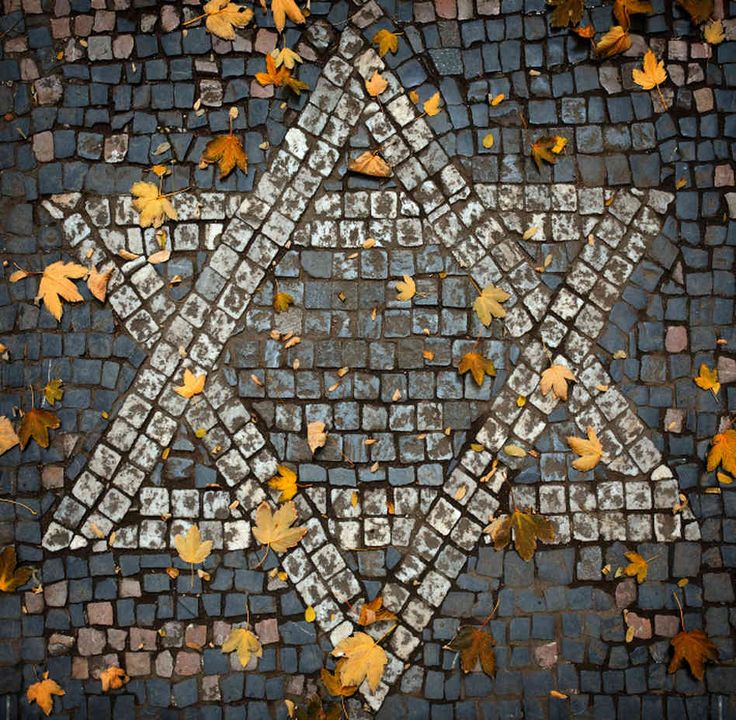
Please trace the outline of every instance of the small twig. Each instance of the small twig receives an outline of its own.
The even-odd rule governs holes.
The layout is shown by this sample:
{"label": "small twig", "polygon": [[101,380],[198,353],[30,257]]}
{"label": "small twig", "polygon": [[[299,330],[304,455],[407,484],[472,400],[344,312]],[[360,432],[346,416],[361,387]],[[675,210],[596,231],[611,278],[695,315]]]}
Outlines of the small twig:
{"label": "small twig", "polygon": [[261,559],[253,569],[258,569],[265,561],[268,556],[270,549],[270,545],[266,545],[266,550],[262,558]]}
{"label": "small twig", "polygon": [[662,108],[662,112],[667,112],[668,107],[665,99],[661,89],[659,85],[656,85],[656,87],[659,98]]}
{"label": "small twig", "polygon": [[682,630],[685,631],[685,624],[684,617],[683,608],[677,593],[673,589],[673,595],[677,603],[680,615]]}
{"label": "small twig", "polygon": [[37,516],[39,513],[27,505],[19,501],[4,498],[0,498],[0,503],[4,503],[16,505],[22,507],[31,513],[32,515]]}
{"label": "small twig", "polygon": [[396,623],[388,629],[375,643],[376,645],[380,645],[386,637],[398,627],[398,623]]}

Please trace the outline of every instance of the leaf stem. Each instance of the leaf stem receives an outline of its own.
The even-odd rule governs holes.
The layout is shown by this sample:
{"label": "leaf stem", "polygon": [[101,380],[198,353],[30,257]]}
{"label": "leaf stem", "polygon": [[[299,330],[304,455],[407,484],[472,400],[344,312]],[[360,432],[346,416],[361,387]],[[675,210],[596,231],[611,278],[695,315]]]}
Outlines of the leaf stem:
{"label": "leaf stem", "polygon": [[182,23],[182,27],[185,27],[198,21],[206,17],[207,17],[208,13],[204,13],[188,20]]}
{"label": "leaf stem", "polygon": [[162,194],[160,193],[159,197],[162,198],[168,198],[187,191],[191,189],[191,186],[186,186],[186,187],[167,193]]}
{"label": "leaf stem", "polygon": [[253,569],[258,569],[265,561],[268,556],[270,549],[270,544],[269,544],[267,545],[266,546],[266,550],[262,558],[261,559]]}
{"label": "leaf stem", "polygon": [[657,83],[656,87],[659,98],[660,104],[661,102],[662,110],[663,112],[667,112],[667,104],[660,87]]}
{"label": "leaf stem", "polygon": [[16,505],[22,507],[31,513],[32,515],[37,516],[39,513],[27,505],[19,501],[4,498],[0,498],[0,503],[4,503]]}
{"label": "leaf stem", "polygon": [[683,608],[677,593],[673,589],[673,595],[677,603],[680,615],[682,630],[685,631],[685,624],[684,617]]}
{"label": "leaf stem", "polygon": [[468,277],[471,283],[474,287],[480,296],[481,294],[482,296],[482,289],[472,276],[468,275]]}
{"label": "leaf stem", "polygon": [[399,623],[396,623],[388,629],[375,643],[376,645],[380,645],[386,637],[392,633],[398,626]]}
{"label": "leaf stem", "polygon": [[500,597],[497,597],[497,600],[490,614],[485,618],[483,622],[479,627],[479,629],[484,627],[491,621],[497,610],[499,606],[500,602]]}
{"label": "leaf stem", "polygon": [[32,384],[29,386],[31,393],[31,408],[34,409],[35,407],[35,399],[34,390]]}

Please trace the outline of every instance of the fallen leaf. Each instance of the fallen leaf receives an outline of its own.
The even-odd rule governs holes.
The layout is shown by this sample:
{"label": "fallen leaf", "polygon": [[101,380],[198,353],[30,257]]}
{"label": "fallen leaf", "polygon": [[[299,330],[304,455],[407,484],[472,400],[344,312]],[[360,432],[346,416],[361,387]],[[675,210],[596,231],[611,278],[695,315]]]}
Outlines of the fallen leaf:
{"label": "fallen leaf", "polygon": [[148,256],[147,261],[150,264],[154,265],[163,263],[168,262],[171,256],[171,249],[166,249],[164,250],[160,250]]}
{"label": "fallen leaf", "polygon": [[522,236],[522,240],[526,241],[530,239],[539,232],[539,228],[535,226],[531,226],[525,231]]}
{"label": "fallen leaf", "polygon": [[306,608],[304,617],[306,622],[311,623],[315,621],[316,617],[316,613],[313,607],[311,605]]}
{"label": "fallen leaf", "polygon": [[430,117],[436,116],[440,111],[440,104],[441,98],[439,90],[423,103],[423,108],[426,115]]}
{"label": "fallen leaf", "polygon": [[206,378],[206,374],[195,375],[187,368],[185,368],[183,376],[183,385],[179,387],[174,388],[176,393],[185,398],[190,398],[201,393],[204,389]]}
{"label": "fallen leaf", "polygon": [[274,63],[277,68],[283,65],[288,69],[294,69],[297,63],[302,63],[303,61],[300,55],[293,50],[287,47],[285,47],[280,50],[274,49],[271,54],[274,59]]}
{"label": "fallen leaf", "polygon": [[328,693],[333,696],[338,697],[349,697],[353,695],[359,687],[356,685],[344,685],[341,679],[341,674],[345,661],[344,659],[337,662],[334,674],[322,668],[320,672],[321,679]]}
{"label": "fallen leaf", "polygon": [[10,546],[4,548],[0,554],[0,592],[13,592],[20,587],[28,582],[32,575],[32,569],[28,567],[16,568],[16,552],[14,547]]}
{"label": "fallen leaf", "polygon": [[723,24],[719,18],[708,23],[704,29],[704,38],[710,45],[717,45],[721,43],[725,40],[725,34]]}
{"label": "fallen leaf", "polygon": [[569,696],[566,694],[556,690],[553,689],[549,691],[549,695],[557,699],[567,699]]}
{"label": "fallen leaf", "polygon": [[313,455],[317,450],[325,445],[327,438],[326,427],[324,422],[320,421],[311,421],[307,427],[307,435],[308,445]]}
{"label": "fallen leaf", "polygon": [[587,432],[587,439],[571,436],[567,436],[567,442],[574,453],[581,457],[573,461],[572,466],[577,470],[583,472],[591,470],[595,468],[601,460],[603,452],[602,446],[593,428],[588,425]]}
{"label": "fallen leaf", "polygon": [[281,465],[277,465],[278,474],[269,480],[269,486],[275,490],[280,491],[279,502],[285,502],[292,499],[297,494],[297,474],[289,468]]}
{"label": "fallen leaf", "polygon": [[252,531],[253,535],[258,542],[278,553],[282,553],[299,543],[307,531],[307,527],[291,527],[298,517],[296,507],[292,501],[285,503],[274,514],[266,501],[263,501],[256,510],[256,524]]}
{"label": "fallen leaf", "polygon": [[280,87],[284,85],[288,77],[290,77],[290,71],[284,65],[277,69],[274,58],[270,54],[265,56],[266,72],[260,72],[256,73],[255,78],[260,85],[265,87],[270,86]]}
{"label": "fallen leaf", "polygon": [[602,37],[595,46],[595,51],[598,56],[602,58],[609,58],[617,54],[625,52],[631,47],[632,41],[628,31],[621,26],[617,25],[610,28]]}
{"label": "fallen leaf", "polygon": [[111,666],[100,672],[100,679],[102,686],[102,691],[107,692],[112,689],[117,689],[121,688],[128,683],[129,678],[125,671],[121,668],[116,666]]}
{"label": "fallen leaf", "polygon": [[20,440],[14,429],[12,424],[8,418],[4,416],[0,416],[0,456],[12,448],[19,444]]}
{"label": "fallen leaf", "polygon": [[332,651],[332,655],[336,657],[344,656],[345,660],[341,665],[339,674],[342,684],[346,686],[358,686],[366,679],[372,692],[376,692],[388,660],[386,653],[374,639],[365,633],[357,632],[341,641]]}
{"label": "fallen leaf", "polygon": [[388,85],[388,81],[379,74],[376,70],[370,79],[365,80],[365,87],[370,97],[377,97],[387,89]]}
{"label": "fallen leaf", "polygon": [[273,16],[275,27],[280,34],[284,29],[287,17],[295,24],[302,24],[306,22],[306,18],[294,0],[272,0],[271,5],[271,9]]}
{"label": "fallen leaf", "polygon": [[483,383],[485,375],[492,377],[496,375],[495,367],[492,360],[486,358],[477,352],[468,352],[462,357],[458,366],[458,373],[462,375],[470,371],[475,383],[480,387]]}
{"label": "fallen leaf", "polygon": [[714,396],[717,396],[721,386],[720,382],[718,380],[718,369],[716,368],[710,369],[705,363],[701,363],[699,370],[699,374],[694,379],[695,384],[702,389],[707,390],[711,390]]}
{"label": "fallen leaf", "polygon": [[528,561],[534,556],[538,540],[547,543],[552,542],[555,538],[554,527],[549,518],[530,511],[526,512],[516,509],[510,515],[498,517],[483,531],[490,535],[496,550],[502,549],[508,546],[513,531],[514,540],[516,551],[523,560]]}
{"label": "fallen leaf", "polygon": [[53,696],[64,696],[65,692],[56,682],[48,677],[48,672],[43,674],[43,679],[30,685],[27,690],[26,696],[29,703],[36,702],[46,716],[50,715],[53,709]]}
{"label": "fallen leaf", "polygon": [[723,484],[729,485],[733,483],[733,479],[724,473],[720,472],[716,472],[716,477],[719,482]]}
{"label": "fallen leaf", "polygon": [[396,615],[383,606],[383,599],[381,595],[377,595],[372,601],[364,603],[361,608],[360,614],[358,620],[358,624],[362,626],[369,626],[377,622],[392,620],[396,620]]}
{"label": "fallen leaf", "polygon": [[505,95],[504,93],[500,93],[489,99],[489,101],[490,105],[495,107],[496,106],[500,104],[505,99]]}
{"label": "fallen leaf", "polygon": [[210,555],[213,543],[211,540],[202,541],[200,531],[197,525],[191,525],[186,534],[179,534],[174,537],[174,544],[179,554],[181,560],[191,565],[200,564]]}
{"label": "fallen leaf", "polygon": [[488,284],[474,302],[473,308],[482,325],[489,327],[494,317],[499,318],[505,317],[506,311],[501,304],[510,298],[509,294],[500,288]]}
{"label": "fallen leaf", "polygon": [[222,653],[228,653],[236,651],[242,667],[246,667],[253,656],[258,658],[262,657],[263,652],[261,643],[257,636],[251,631],[243,628],[233,628],[221,646]]}
{"label": "fallen leaf", "polygon": [[49,429],[56,429],[60,427],[61,423],[57,415],[52,412],[41,409],[33,408],[22,415],[18,436],[21,450],[25,449],[31,437],[32,437],[41,448],[49,448]]}
{"label": "fallen leaf", "polygon": [[587,26],[582,26],[571,28],[573,32],[577,34],[580,38],[587,39],[592,39],[595,35],[596,31],[594,25],[585,25]]}
{"label": "fallen leaf", "polygon": [[613,13],[620,26],[627,30],[630,28],[631,24],[630,16],[636,14],[648,14],[653,12],[653,5],[647,0],[614,0]]}
{"label": "fallen leaf", "polygon": [[636,577],[638,583],[640,584],[646,580],[648,569],[648,561],[638,553],[631,551],[625,553],[625,557],[631,562],[624,568],[624,573],[630,577]]}
{"label": "fallen leaf", "polygon": [[677,4],[689,15],[693,23],[699,25],[706,21],[712,16],[714,8],[714,4],[713,0],[676,0]]}
{"label": "fallen leaf", "polygon": [[483,672],[490,676],[494,676],[496,668],[494,648],[495,642],[491,634],[480,627],[464,626],[459,631],[453,640],[443,648],[459,653],[462,668],[464,673],[469,673],[474,671],[476,665],[479,660]]}
{"label": "fallen leaf", "polygon": [[550,5],[554,7],[550,17],[550,23],[553,28],[563,28],[569,25],[578,25],[582,19],[584,8],[584,0],[546,0]]}
{"label": "fallen leaf", "polygon": [[273,304],[274,311],[278,313],[285,312],[294,302],[293,296],[291,294],[284,292],[277,292],[274,297]]}
{"label": "fallen leaf", "polygon": [[218,164],[220,179],[225,179],[237,166],[243,173],[247,173],[247,156],[244,148],[239,138],[235,134],[216,136],[207,142],[200,159],[200,167],[205,167],[210,164]]}
{"label": "fallen leaf", "polygon": [[[81,302],[83,298],[72,280],[83,278],[88,274],[87,268],[72,262],[57,261],[44,268],[35,300],[42,300],[46,308],[57,321],[61,319],[63,311],[62,299],[71,302]],[[13,273],[9,279],[12,283],[27,276],[29,274]]]}
{"label": "fallen leaf", "polygon": [[[296,95],[300,95],[302,90],[306,90],[309,89],[308,84],[300,80],[289,73],[284,80],[284,85],[293,91]],[[285,102],[283,106],[286,106]]]}
{"label": "fallen leaf", "polygon": [[732,475],[736,475],[736,430],[732,429],[727,429],[722,433],[716,434],[713,438],[711,447],[708,453],[707,462],[707,469],[709,472],[715,470],[720,464],[727,473]]}
{"label": "fallen leaf", "polygon": [[575,376],[569,368],[560,364],[555,364],[543,371],[541,375],[540,390],[543,396],[547,396],[551,389],[557,399],[568,400],[568,382],[575,381]]}
{"label": "fallen leaf", "polygon": [[557,161],[557,157],[564,149],[567,143],[567,139],[561,136],[543,136],[536,140],[531,146],[531,155],[540,173],[543,167],[543,161],[554,165]]}
{"label": "fallen leaf", "polygon": [[381,29],[375,33],[372,40],[373,44],[378,45],[378,53],[380,57],[384,57],[389,52],[395,55],[398,50],[398,35],[386,29]]}
{"label": "fallen leaf", "polygon": [[389,177],[392,173],[391,167],[376,153],[369,150],[364,152],[356,158],[349,161],[348,168],[350,171],[374,177]]}
{"label": "fallen leaf", "polygon": [[158,228],[162,226],[166,219],[177,220],[178,216],[168,197],[161,193],[155,184],[142,181],[133,184],[131,191],[133,198],[133,207],[139,214],[139,225],[143,228],[151,227]]}
{"label": "fallen leaf", "polygon": [[523,448],[517,445],[513,444],[507,444],[501,449],[507,456],[521,458],[526,457],[527,451]]}
{"label": "fallen leaf", "polygon": [[398,281],[394,284],[397,291],[397,300],[402,301],[409,301],[416,295],[416,284],[412,277],[403,274],[403,281]]}
{"label": "fallen leaf", "polygon": [[494,138],[492,133],[488,132],[483,138],[482,143],[483,147],[487,149],[491,149],[494,144]]}
{"label": "fallen leaf", "polygon": [[202,7],[206,15],[205,26],[209,32],[224,40],[232,40],[236,38],[234,27],[245,27],[253,17],[253,11],[249,8],[224,0],[211,0]]}
{"label": "fallen leaf", "polygon": [[658,61],[656,56],[652,50],[648,49],[644,56],[642,69],[636,68],[632,69],[632,77],[635,83],[646,90],[651,90],[667,80],[667,74],[662,60]]}
{"label": "fallen leaf", "polygon": [[63,399],[64,391],[61,386],[62,384],[62,379],[53,379],[48,382],[44,388],[44,395],[47,402],[53,406],[56,401],[60,401]]}
{"label": "fallen leaf", "polygon": [[110,268],[107,270],[102,272],[98,272],[96,267],[92,267],[87,278],[87,286],[93,296],[101,302],[105,302],[106,298],[107,288],[108,283],[115,268]]}
{"label": "fallen leaf", "polygon": [[683,661],[687,662],[691,672],[696,679],[704,680],[705,662],[710,661],[716,662],[719,658],[717,649],[706,633],[701,628],[690,631],[681,631],[671,639],[671,643],[674,649],[673,657],[668,668],[668,673],[673,673],[682,666]]}

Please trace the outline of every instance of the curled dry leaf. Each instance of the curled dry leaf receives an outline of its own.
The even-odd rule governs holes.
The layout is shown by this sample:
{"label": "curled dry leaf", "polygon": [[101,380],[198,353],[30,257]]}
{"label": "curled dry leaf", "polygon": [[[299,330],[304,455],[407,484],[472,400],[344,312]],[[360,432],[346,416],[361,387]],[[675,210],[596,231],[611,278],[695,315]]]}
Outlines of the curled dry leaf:
{"label": "curled dry leaf", "polygon": [[572,466],[577,470],[583,472],[591,470],[595,468],[601,460],[603,452],[602,446],[593,428],[589,426],[586,431],[587,435],[587,439],[570,436],[567,437],[568,444],[575,454],[581,456],[572,462]]}
{"label": "curled dry leaf", "polygon": [[721,386],[718,377],[718,369],[716,368],[711,369],[703,362],[700,366],[698,375],[694,379],[695,384],[702,389],[707,390],[711,390],[714,396],[717,396]]}
{"label": "curled dry leaf", "polygon": [[721,43],[725,40],[725,33],[722,21],[719,18],[708,23],[704,29],[704,38],[710,45],[717,45]]}
{"label": "curled dry leaf", "polygon": [[256,523],[252,531],[256,540],[263,545],[268,547],[278,553],[282,553],[299,543],[307,531],[307,527],[291,527],[297,519],[296,506],[291,501],[284,504],[274,513],[266,501],[263,501],[256,510]]}
{"label": "curled dry leaf", "polygon": [[311,421],[307,427],[307,437],[308,445],[313,455],[316,451],[316,450],[324,446],[327,439],[327,435],[325,423],[321,421]]}
{"label": "curled dry leaf", "polygon": [[289,468],[281,465],[277,465],[278,474],[269,480],[269,486],[281,493],[279,497],[279,502],[285,502],[292,499],[297,494],[297,474]]}
{"label": "curled dry leaf", "polygon": [[213,542],[210,540],[202,541],[200,531],[197,525],[192,525],[185,535],[181,534],[174,536],[174,544],[182,560],[191,565],[202,563],[211,553]]}
{"label": "curled dry leaf", "polygon": [[378,622],[393,620],[397,619],[395,614],[383,606],[383,599],[381,595],[377,595],[372,601],[364,603],[361,608],[359,617],[358,624],[362,626],[368,626]]}
{"label": "curled dry leaf", "polygon": [[550,23],[552,27],[559,28],[563,28],[569,25],[578,25],[582,19],[584,8],[584,0],[547,0],[548,4],[554,7],[550,17]]}
{"label": "curled dry leaf", "polygon": [[273,306],[275,312],[280,313],[287,311],[288,309],[294,302],[293,296],[291,294],[284,292],[278,292],[274,295]]}
{"label": "curled dry leaf", "polygon": [[105,302],[108,284],[114,270],[112,267],[102,272],[98,272],[96,267],[92,267],[87,278],[87,285],[89,290],[94,297],[101,302]]}
{"label": "curled dry leaf", "polygon": [[41,448],[49,448],[49,429],[56,429],[60,427],[61,423],[57,415],[52,412],[41,409],[33,408],[22,415],[18,435],[21,451],[25,448],[32,437]]}
{"label": "curled dry leaf", "polygon": [[535,552],[538,540],[546,543],[551,542],[555,539],[554,527],[549,518],[530,511],[526,512],[516,509],[510,515],[497,518],[483,531],[491,535],[496,551],[507,547],[511,539],[512,531],[516,550],[520,557],[525,561],[530,561]]}
{"label": "curled dry leaf", "polygon": [[736,430],[732,429],[727,429],[722,433],[718,433],[713,437],[712,444],[707,457],[707,470],[710,472],[716,469],[719,465],[727,472],[732,475],[736,476]]}
{"label": "curled dry leaf", "polygon": [[501,304],[510,298],[510,295],[502,289],[492,285],[488,285],[483,289],[481,293],[474,302],[473,308],[477,316],[482,324],[487,327],[491,324],[493,317],[502,318],[506,316],[506,311]]}
{"label": "curled dry leaf", "polygon": [[436,92],[428,99],[423,103],[423,108],[426,115],[430,117],[436,116],[440,112],[441,108],[440,107],[441,97],[439,92]]}
{"label": "curled dry leaf", "polygon": [[14,429],[12,424],[8,418],[4,416],[0,416],[0,456],[12,448],[19,444],[20,440]]}
{"label": "curled dry leaf", "polygon": [[567,144],[567,139],[561,136],[556,135],[554,136],[543,136],[536,140],[531,146],[531,155],[540,173],[543,167],[543,163],[555,164],[557,161],[557,156],[563,151]]}
{"label": "curled dry leaf", "polygon": [[375,33],[372,40],[373,44],[377,45],[378,49],[378,53],[380,57],[384,57],[389,52],[395,55],[398,50],[398,35],[386,29],[381,29]]}
{"label": "curled dry leaf", "polygon": [[233,628],[220,648],[223,653],[230,653],[236,650],[241,667],[246,667],[249,663],[252,657],[261,658],[263,652],[261,643],[257,636],[250,630],[243,628]]}
{"label": "curled dry leaf", "polygon": [[216,136],[207,142],[200,159],[200,167],[205,167],[210,164],[218,164],[220,179],[225,179],[237,166],[243,173],[247,173],[247,156],[244,148],[239,138],[232,134]]}
{"label": "curled dry leaf", "polygon": [[631,47],[632,41],[628,32],[622,26],[618,25],[610,28],[601,38],[595,46],[595,51],[599,58],[608,58],[626,51]]}
{"label": "curled dry leaf", "polygon": [[122,688],[129,681],[129,677],[123,669],[117,666],[111,666],[100,672],[100,679],[103,692],[107,692],[110,690]]}
{"label": "curled dry leaf", "polygon": [[403,274],[403,280],[395,282],[395,287],[397,291],[397,300],[402,301],[409,301],[416,295],[416,284],[412,277]]}
{"label": "curled dry leaf", "polygon": [[624,573],[630,577],[636,577],[638,583],[640,584],[645,581],[648,573],[648,561],[637,552],[630,551],[625,553],[625,557],[629,560],[629,564],[624,569]]}
{"label": "curled dry leaf", "polygon": [[458,366],[458,373],[462,375],[470,371],[475,382],[479,387],[482,386],[485,376],[493,377],[497,374],[492,360],[486,358],[477,352],[468,352],[462,357]]}
{"label": "curled dry leaf", "polygon": [[373,177],[390,177],[392,173],[391,168],[386,161],[375,152],[371,151],[366,151],[354,159],[349,161],[348,168],[350,171]]}
{"label": "curled dry leaf", "polygon": [[332,656],[345,658],[341,664],[339,673],[341,682],[344,686],[358,686],[366,679],[371,692],[375,692],[378,687],[388,660],[386,653],[372,637],[362,632],[357,632],[341,641],[332,651]]}
{"label": "curled dry leaf", "polygon": [[26,697],[29,703],[36,703],[46,716],[50,715],[53,709],[53,696],[64,696],[65,692],[58,683],[48,677],[48,672],[43,674],[43,679],[30,685],[27,690]]}
{"label": "curled dry leaf", "polygon": [[206,379],[206,374],[195,375],[187,368],[185,368],[183,376],[183,385],[179,387],[174,388],[176,393],[185,398],[190,398],[203,392]]}
{"label": "curled dry leaf", "polygon": [[387,89],[388,85],[388,81],[377,72],[379,71],[375,71],[370,79],[365,80],[365,86],[368,93],[371,97],[377,97]]}
{"label": "curled dry leaf", "polygon": [[560,364],[555,364],[543,371],[541,375],[540,390],[543,396],[546,396],[551,390],[558,399],[567,400],[568,396],[568,382],[575,381],[575,376],[569,368]]}
{"label": "curled dry leaf", "polygon": [[224,40],[234,40],[236,36],[234,29],[245,26],[253,19],[253,11],[249,8],[233,3],[228,0],[211,0],[202,7],[206,15],[205,26],[209,32]]}
{"label": "curled dry leaf", "polygon": [[490,676],[494,676],[496,668],[495,664],[494,639],[490,631],[486,631],[482,627],[464,626],[459,631],[453,640],[444,647],[449,650],[459,653],[462,668],[464,673],[473,672],[478,662],[485,673]]}
{"label": "curled dry leaf", "polygon": [[20,587],[28,582],[32,575],[32,569],[28,567],[16,568],[16,552],[14,547],[10,546],[4,548],[0,554],[0,592],[4,592],[8,593],[13,592]]}
{"label": "curled dry leaf", "polygon": [[139,225],[143,228],[151,227],[156,228],[161,227],[167,218],[174,220],[178,219],[177,213],[170,201],[159,189],[154,183],[140,181],[133,184],[131,191],[133,198],[133,207],[139,214]]}

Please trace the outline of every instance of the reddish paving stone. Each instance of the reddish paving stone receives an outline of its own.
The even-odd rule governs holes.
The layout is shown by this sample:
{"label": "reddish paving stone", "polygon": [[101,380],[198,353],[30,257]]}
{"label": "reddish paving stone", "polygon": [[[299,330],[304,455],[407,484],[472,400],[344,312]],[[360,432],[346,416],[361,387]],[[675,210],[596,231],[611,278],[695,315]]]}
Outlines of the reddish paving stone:
{"label": "reddish paving stone", "polygon": [[89,678],[89,667],[87,658],[76,656],[72,658],[72,668],[71,675],[73,679],[84,680]]}
{"label": "reddish paving stone", "polygon": [[68,586],[67,581],[61,581],[44,587],[44,599],[47,606],[52,607],[63,607],[67,604],[68,590]]}
{"label": "reddish paving stone", "polygon": [[684,351],[688,345],[688,337],[687,328],[683,326],[669,326],[667,330],[665,341],[666,350],[671,353],[676,353]]}
{"label": "reddish paving stone", "polygon": [[547,669],[554,667],[558,659],[558,647],[556,642],[551,642],[544,645],[534,648],[534,656],[535,660],[540,667]]}
{"label": "reddish paving stone", "polygon": [[186,628],[185,635],[185,644],[190,645],[190,644],[202,647],[207,643],[207,625],[190,625]]}
{"label": "reddish paving stone", "polygon": [[438,17],[445,19],[453,19],[457,17],[457,4],[456,0],[435,0],[435,8]]}
{"label": "reddish paving stone", "polygon": [[635,580],[632,578],[626,578],[617,584],[615,592],[616,606],[619,608],[625,608],[636,602],[637,596],[637,589]]}
{"label": "reddish paving stone", "polygon": [[88,621],[90,625],[113,625],[113,607],[111,602],[99,602],[97,603],[89,603],[86,608]]}
{"label": "reddish paving stone", "polygon": [[172,654],[169,650],[165,650],[157,655],[155,661],[155,673],[160,677],[171,677],[173,673],[174,663]]}
{"label": "reddish paving stone", "polygon": [[37,614],[43,612],[45,605],[44,595],[41,593],[36,593],[28,591],[24,593],[24,602],[25,612],[28,614]]}
{"label": "reddish paving stone", "polygon": [[640,616],[634,612],[628,612],[625,617],[625,621],[628,626],[634,629],[634,637],[640,639],[650,639],[652,636],[652,626],[651,621],[647,618]]}
{"label": "reddish paving stone", "polygon": [[278,621],[274,618],[270,618],[255,624],[255,633],[260,640],[262,645],[266,645],[278,642],[280,638],[278,627]]}
{"label": "reddish paving stone", "polygon": [[128,635],[127,631],[120,629],[112,628],[107,630],[108,645],[113,648],[120,651],[125,650]]}
{"label": "reddish paving stone", "polygon": [[199,674],[201,667],[201,657],[197,652],[181,651],[177,653],[174,669],[174,675],[189,676]]}
{"label": "reddish paving stone", "polygon": [[661,615],[657,614],[654,619],[654,631],[656,635],[667,637],[673,637],[680,631],[680,620],[678,616],[674,615]]}
{"label": "reddish paving stone", "polygon": [[148,629],[134,627],[130,629],[130,641],[129,645],[132,651],[145,650],[155,650],[157,647],[157,641],[158,635],[156,631]]}
{"label": "reddish paving stone", "polygon": [[42,471],[42,484],[45,489],[54,489],[64,487],[64,471],[62,466],[49,465],[44,467]]}
{"label": "reddish paving stone", "polygon": [[125,669],[127,674],[132,677],[149,675],[151,672],[151,653],[143,652],[127,652],[125,655]]}
{"label": "reddish paving stone", "polygon": [[79,654],[83,656],[90,656],[100,654],[106,646],[106,634],[104,631],[92,628],[83,628],[79,630],[77,638],[77,646]]}

